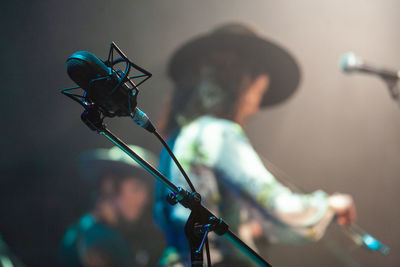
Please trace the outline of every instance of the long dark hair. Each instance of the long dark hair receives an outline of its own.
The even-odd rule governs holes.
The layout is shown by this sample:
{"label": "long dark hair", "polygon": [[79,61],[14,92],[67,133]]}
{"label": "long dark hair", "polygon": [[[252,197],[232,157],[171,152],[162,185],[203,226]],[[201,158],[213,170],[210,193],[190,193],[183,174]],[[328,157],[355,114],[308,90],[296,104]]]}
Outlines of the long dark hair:
{"label": "long dark hair", "polygon": [[234,121],[238,111],[239,105],[239,100],[251,81],[261,74],[265,73],[265,69],[261,67],[261,63],[257,59],[245,57],[236,51],[214,51],[197,63],[188,63],[187,66],[182,66],[182,76],[178,79],[174,81],[174,91],[165,116],[167,116],[164,128],[165,135],[180,129],[184,125],[203,115],[209,115]]}

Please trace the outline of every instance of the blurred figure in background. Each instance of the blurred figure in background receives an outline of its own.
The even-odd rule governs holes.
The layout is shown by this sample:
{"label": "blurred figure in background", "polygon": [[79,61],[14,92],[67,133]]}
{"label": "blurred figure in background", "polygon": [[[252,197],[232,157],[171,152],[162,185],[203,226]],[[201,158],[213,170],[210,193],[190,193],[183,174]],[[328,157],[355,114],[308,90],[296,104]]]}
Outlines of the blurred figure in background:
{"label": "blurred figure in background", "polygon": [[[321,190],[308,194],[296,194],[279,182],[265,167],[247,138],[243,129],[249,118],[263,108],[278,104],[289,98],[295,92],[300,80],[300,70],[295,60],[290,53],[278,45],[257,35],[253,29],[241,24],[227,24],[187,42],[174,53],[169,64],[168,73],[175,86],[165,127],[173,151],[187,172],[205,205],[229,224],[233,232],[238,233],[247,242],[256,237],[265,236],[269,242],[290,242],[295,243],[319,240],[336,214],[339,224],[350,224],[355,218],[355,208],[351,197],[347,195],[338,195],[330,196]],[[188,243],[184,234],[184,227],[190,211],[179,205],[171,206],[165,202],[165,195],[169,192],[161,185],[156,183],[156,201],[154,216],[166,235],[168,247],[161,262],[163,266],[190,266],[190,253]],[[252,266],[243,253],[238,251],[223,238],[210,235],[211,256],[214,266]],[[164,150],[160,158],[160,170],[177,185],[189,189],[183,177]]]}
{"label": "blurred figure in background", "polygon": [[[140,250],[144,247],[133,247],[124,230],[132,228],[141,228],[137,224],[144,211],[152,184],[153,178],[139,165],[117,147],[109,149],[97,149],[86,153],[81,156],[79,162],[81,175],[94,186],[94,203],[93,208],[80,218],[78,223],[68,228],[62,240],[60,255],[60,266],[149,266],[151,252]],[[145,149],[135,146],[130,146],[136,153],[152,164],[156,163],[154,155]],[[146,229],[139,229],[143,233],[140,237],[136,236],[137,244],[146,243],[142,235],[147,239],[153,238],[156,231],[144,232]]]}

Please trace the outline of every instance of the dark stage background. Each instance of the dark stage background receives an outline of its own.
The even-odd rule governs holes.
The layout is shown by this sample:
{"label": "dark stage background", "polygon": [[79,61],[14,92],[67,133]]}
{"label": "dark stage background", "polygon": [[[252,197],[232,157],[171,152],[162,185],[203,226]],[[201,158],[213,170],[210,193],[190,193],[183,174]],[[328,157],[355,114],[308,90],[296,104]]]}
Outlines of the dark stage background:
{"label": "dark stage background", "polygon": [[[111,146],[104,138],[90,131],[79,119],[81,108],[58,92],[62,88],[73,86],[66,73],[65,59],[76,50],[88,50],[103,58],[107,55],[110,41],[115,41],[135,62],[151,71],[155,76],[141,87],[139,106],[157,122],[172,87],[165,74],[165,66],[170,53],[183,41],[220,23],[230,21],[244,21],[257,25],[265,35],[283,44],[295,54],[303,68],[303,79],[300,89],[292,99],[279,107],[263,111],[253,119],[245,130],[259,153],[281,168],[291,177],[291,181],[310,191],[320,188],[330,193],[345,192],[353,195],[358,206],[359,225],[392,247],[392,253],[388,256],[371,253],[353,245],[335,224],[320,243],[299,246],[289,245],[275,245],[268,253],[268,259],[274,266],[400,266],[399,248],[400,222],[400,109],[390,98],[384,83],[377,78],[364,75],[345,76],[338,68],[338,59],[343,52],[353,51],[367,59],[395,69],[400,67],[399,0],[277,1],[241,1],[237,0],[201,1],[106,1],[46,1],[9,1],[1,0],[0,5],[1,52],[0,79],[1,97],[0,101],[1,123],[0,233],[17,255],[29,266],[55,266],[58,244],[65,228],[87,208],[86,185],[77,177],[76,156],[84,150]],[[129,143],[138,144],[158,152],[160,147],[154,138],[134,125],[129,119],[114,119],[108,123],[111,129]],[[154,246],[155,255],[163,249],[161,235],[157,235]],[[138,240],[146,240],[145,231],[139,231]],[[150,210],[145,219],[150,220]]]}

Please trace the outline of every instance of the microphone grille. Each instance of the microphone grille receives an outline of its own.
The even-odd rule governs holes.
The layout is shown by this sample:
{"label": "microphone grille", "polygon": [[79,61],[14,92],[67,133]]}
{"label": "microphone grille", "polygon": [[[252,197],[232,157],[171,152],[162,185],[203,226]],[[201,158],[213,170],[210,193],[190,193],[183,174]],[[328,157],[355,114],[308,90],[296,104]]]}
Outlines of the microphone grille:
{"label": "microphone grille", "polygon": [[88,90],[90,86],[89,85],[92,79],[108,75],[110,70],[105,64],[105,63],[93,54],[89,52],[85,51],[78,51],[71,55],[67,60],[67,72],[71,79],[81,87],[85,90]]}
{"label": "microphone grille", "polygon": [[339,64],[342,71],[347,72],[351,72],[356,70],[360,68],[362,64],[362,60],[353,53],[351,52],[347,52],[349,53],[346,53],[341,56]]}

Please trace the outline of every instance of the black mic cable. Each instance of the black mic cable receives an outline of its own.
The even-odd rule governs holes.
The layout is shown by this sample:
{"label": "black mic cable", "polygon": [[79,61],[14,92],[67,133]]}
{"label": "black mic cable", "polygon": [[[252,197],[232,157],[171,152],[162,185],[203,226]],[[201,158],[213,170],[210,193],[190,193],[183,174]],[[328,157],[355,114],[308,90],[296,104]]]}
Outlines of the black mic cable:
{"label": "black mic cable", "polygon": [[141,127],[154,134],[164,147],[167,151],[184,177],[186,180],[192,192],[196,192],[195,188],[192,183],[187,174],[177,159],[167,143],[165,141],[161,135],[159,134],[154,125],[149,118],[146,113],[145,113],[138,108],[136,106],[134,114],[132,117],[134,122]]}

